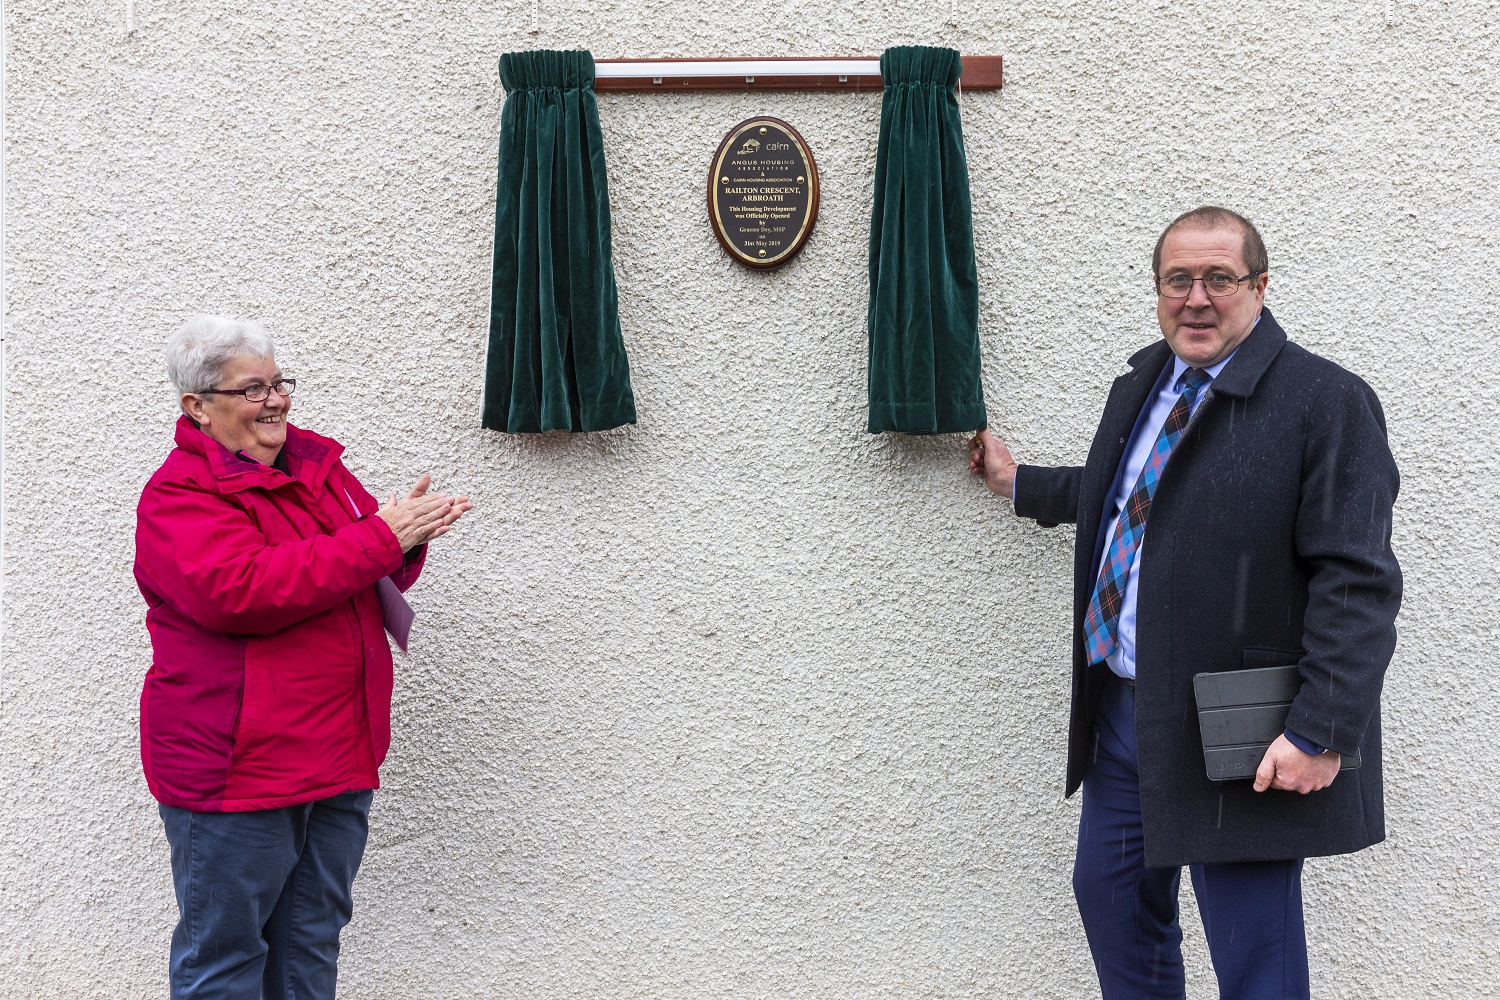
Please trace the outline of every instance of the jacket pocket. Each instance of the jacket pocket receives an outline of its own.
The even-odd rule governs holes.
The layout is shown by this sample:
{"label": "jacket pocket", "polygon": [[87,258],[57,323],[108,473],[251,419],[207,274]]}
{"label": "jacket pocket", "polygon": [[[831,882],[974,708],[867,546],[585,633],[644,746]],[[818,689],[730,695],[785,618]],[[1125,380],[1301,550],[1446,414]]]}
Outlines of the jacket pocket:
{"label": "jacket pocket", "polygon": [[239,764],[260,739],[260,717],[263,713],[268,696],[269,678],[264,676],[264,665],[257,663],[253,654],[256,640],[250,640],[246,646],[240,692],[231,727],[230,750],[230,765]]}
{"label": "jacket pocket", "polygon": [[1305,653],[1299,649],[1286,649],[1270,647],[1247,646],[1242,648],[1242,660],[1241,665],[1243,669],[1260,668],[1293,665],[1297,664]]}

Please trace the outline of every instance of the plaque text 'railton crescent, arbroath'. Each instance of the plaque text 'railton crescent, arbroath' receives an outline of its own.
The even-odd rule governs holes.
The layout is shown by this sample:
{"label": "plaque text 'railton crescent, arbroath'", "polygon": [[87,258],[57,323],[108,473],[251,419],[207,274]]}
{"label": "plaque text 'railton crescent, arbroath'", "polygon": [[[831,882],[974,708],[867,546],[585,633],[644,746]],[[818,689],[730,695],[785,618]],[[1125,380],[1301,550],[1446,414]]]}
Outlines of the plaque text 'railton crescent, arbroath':
{"label": "plaque text 'railton crescent, arbroath'", "polygon": [[750,268],[772,268],[785,263],[798,253],[814,229],[818,208],[818,177],[812,154],[803,138],[787,123],[774,118],[760,117],[744,121],[731,130],[716,151],[708,184],[709,218],[719,242],[731,257]]}

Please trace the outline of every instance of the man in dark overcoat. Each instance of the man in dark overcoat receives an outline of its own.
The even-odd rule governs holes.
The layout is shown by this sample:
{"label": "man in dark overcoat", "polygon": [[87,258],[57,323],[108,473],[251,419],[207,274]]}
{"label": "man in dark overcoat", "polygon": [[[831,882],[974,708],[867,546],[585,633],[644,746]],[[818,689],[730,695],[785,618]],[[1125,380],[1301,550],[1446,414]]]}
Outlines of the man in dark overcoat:
{"label": "man in dark overcoat", "polygon": [[[1112,386],[1085,465],[1053,468],[1016,464],[1003,440],[984,430],[971,442],[970,468],[1040,526],[1076,523],[1072,696],[1066,794],[1084,788],[1073,886],[1105,1000],[1185,996],[1176,897],[1181,866],[1189,865],[1223,999],[1306,998],[1310,992],[1300,889],[1303,858],[1354,852],[1384,839],[1379,702],[1383,676],[1394,649],[1402,578],[1389,541],[1398,480],[1376,394],[1359,377],[1291,342],[1264,303],[1269,269],[1263,240],[1248,220],[1223,208],[1205,207],[1179,217],[1163,233],[1152,259],[1162,340],[1138,351]],[[1193,688],[1194,674],[1295,663],[1302,678],[1282,735],[1267,750],[1254,780],[1214,782],[1206,774]],[[1340,770],[1343,757],[1357,753],[1360,767]]]}

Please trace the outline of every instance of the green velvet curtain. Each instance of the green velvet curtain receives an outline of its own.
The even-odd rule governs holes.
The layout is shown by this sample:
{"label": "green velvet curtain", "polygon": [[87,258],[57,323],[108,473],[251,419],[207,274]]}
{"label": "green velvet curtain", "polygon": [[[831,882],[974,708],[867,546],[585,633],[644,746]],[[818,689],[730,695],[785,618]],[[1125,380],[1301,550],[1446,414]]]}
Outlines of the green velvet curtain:
{"label": "green velvet curtain", "polygon": [[620,329],[611,252],[611,221],[603,145],[594,92],[594,63],[587,51],[535,51],[503,54],[499,64],[506,93],[500,138],[489,339],[482,426],[515,434],[555,430],[596,431],[636,422],[626,351]]}
{"label": "green velvet curtain", "polygon": [[867,321],[869,348],[869,431],[922,434],[969,431],[985,426],[986,418],[980,375],[977,284],[968,175],[957,101],[953,89],[962,71],[959,52],[950,49],[909,46],[888,48],[880,59],[884,87],[870,238],[870,296]]}

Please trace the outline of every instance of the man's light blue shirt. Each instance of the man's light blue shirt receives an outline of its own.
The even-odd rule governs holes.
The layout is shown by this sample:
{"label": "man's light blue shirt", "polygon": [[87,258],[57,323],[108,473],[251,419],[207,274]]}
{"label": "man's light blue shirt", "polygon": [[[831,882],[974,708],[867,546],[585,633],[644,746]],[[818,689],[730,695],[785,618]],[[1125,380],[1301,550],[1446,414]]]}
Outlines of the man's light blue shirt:
{"label": "man's light blue shirt", "polygon": [[[1117,530],[1119,515],[1134,488],[1167,416],[1182,394],[1184,374],[1190,366],[1173,354],[1172,364],[1165,367],[1154,388],[1150,404],[1143,408],[1134,428],[1110,495],[1111,499],[1103,514],[1108,528],[1099,552],[1107,554]],[[1110,669],[1119,676],[1129,679],[1136,677],[1135,651],[1137,599],[1139,571],[1146,556],[1149,531],[1142,535],[1127,577],[1118,626],[1118,644],[1106,661]],[[1214,379],[1233,356],[1233,351],[1230,356],[1203,370]],[[1204,402],[1209,394],[1207,390],[1199,392],[1194,402],[1194,410]],[[1099,568],[1096,564],[1092,579],[1097,580]]]}

